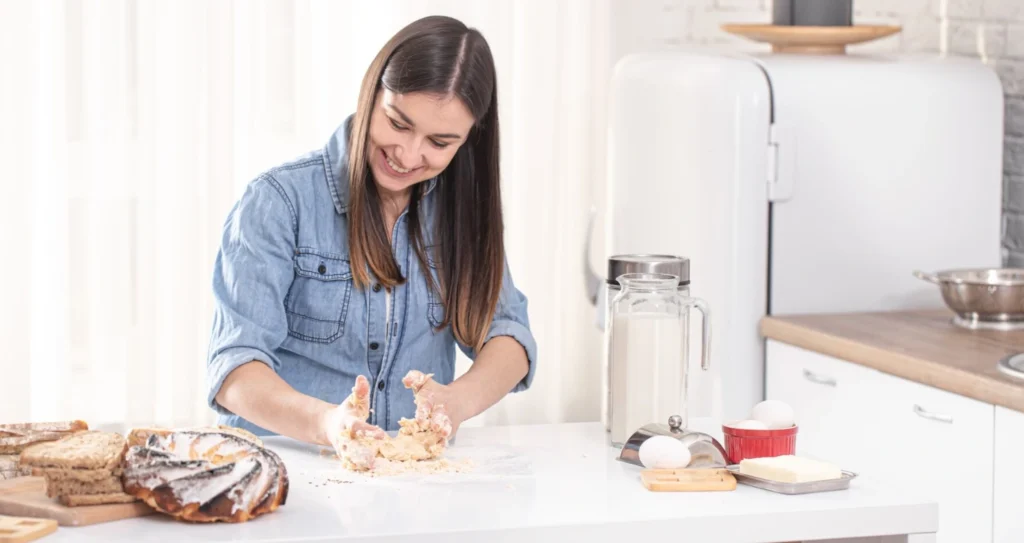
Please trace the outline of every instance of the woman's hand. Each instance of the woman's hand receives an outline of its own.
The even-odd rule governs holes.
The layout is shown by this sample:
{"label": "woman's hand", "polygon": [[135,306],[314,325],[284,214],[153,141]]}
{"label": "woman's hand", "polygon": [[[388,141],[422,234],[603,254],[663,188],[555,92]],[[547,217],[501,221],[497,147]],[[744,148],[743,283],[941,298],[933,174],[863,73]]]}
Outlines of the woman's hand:
{"label": "woman's hand", "polygon": [[442,385],[433,380],[430,375],[413,369],[403,380],[403,384],[412,390],[416,397],[417,412],[416,417],[421,430],[429,431],[446,440],[455,435],[460,424],[466,420],[464,405],[465,398],[460,398],[458,390],[451,385]]}
{"label": "woman's hand", "polygon": [[383,430],[366,422],[369,415],[369,384],[365,376],[359,375],[351,393],[341,405],[335,406],[323,412],[321,416],[320,427],[325,440],[332,445],[339,457],[352,469],[367,470],[372,468],[380,443],[386,436]]}

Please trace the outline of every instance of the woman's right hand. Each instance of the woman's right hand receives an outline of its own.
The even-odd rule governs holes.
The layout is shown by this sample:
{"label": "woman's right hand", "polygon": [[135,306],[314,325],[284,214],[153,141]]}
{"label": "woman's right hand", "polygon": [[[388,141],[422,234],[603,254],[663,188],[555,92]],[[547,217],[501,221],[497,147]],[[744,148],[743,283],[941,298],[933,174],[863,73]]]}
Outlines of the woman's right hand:
{"label": "woman's right hand", "polygon": [[365,376],[359,375],[351,393],[342,404],[331,408],[324,412],[321,418],[321,429],[327,441],[332,445],[339,457],[349,468],[362,471],[372,469],[379,446],[386,435],[381,429],[366,422],[369,415],[369,383]]}

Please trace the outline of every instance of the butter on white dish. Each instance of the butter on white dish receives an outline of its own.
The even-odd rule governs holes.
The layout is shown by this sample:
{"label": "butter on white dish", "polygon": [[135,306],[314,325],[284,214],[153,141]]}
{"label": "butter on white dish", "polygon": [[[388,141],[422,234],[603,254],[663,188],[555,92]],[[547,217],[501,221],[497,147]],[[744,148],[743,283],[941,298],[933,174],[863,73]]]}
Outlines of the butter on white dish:
{"label": "butter on white dish", "polygon": [[840,469],[830,463],[792,455],[783,455],[783,456],[742,459],[738,470],[742,474],[778,482],[791,483],[799,483],[842,478],[842,473]]}

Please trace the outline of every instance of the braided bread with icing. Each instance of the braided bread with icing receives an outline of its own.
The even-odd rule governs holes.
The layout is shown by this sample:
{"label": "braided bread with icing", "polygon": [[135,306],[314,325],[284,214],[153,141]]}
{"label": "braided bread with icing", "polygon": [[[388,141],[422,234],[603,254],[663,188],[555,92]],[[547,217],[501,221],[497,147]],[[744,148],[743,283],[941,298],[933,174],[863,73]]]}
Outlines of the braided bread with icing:
{"label": "braided bread with icing", "polygon": [[252,440],[241,437],[236,433],[217,430],[181,430],[150,434],[144,445],[133,445],[125,454],[123,480],[125,492],[142,500],[155,509],[184,521],[201,522],[243,522],[275,510],[286,502],[288,490],[288,475],[284,464],[277,454]]}

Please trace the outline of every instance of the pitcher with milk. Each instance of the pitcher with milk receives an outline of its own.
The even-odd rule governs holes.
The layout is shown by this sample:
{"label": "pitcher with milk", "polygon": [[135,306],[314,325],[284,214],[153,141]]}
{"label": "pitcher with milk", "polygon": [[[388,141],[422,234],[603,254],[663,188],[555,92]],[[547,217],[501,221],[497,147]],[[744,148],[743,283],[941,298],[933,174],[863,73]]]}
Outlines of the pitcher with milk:
{"label": "pitcher with milk", "polygon": [[685,258],[659,255],[620,255],[609,259],[607,291],[606,330],[607,391],[605,419],[612,446],[621,447],[636,430],[650,423],[661,423],[676,415],[681,417],[683,429],[688,423],[687,387],[688,383],[689,310],[695,308],[702,313],[702,335],[701,368],[706,371],[709,367],[710,315],[708,306],[703,300],[689,296],[689,260]]}

